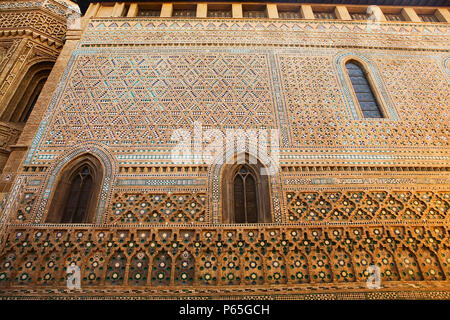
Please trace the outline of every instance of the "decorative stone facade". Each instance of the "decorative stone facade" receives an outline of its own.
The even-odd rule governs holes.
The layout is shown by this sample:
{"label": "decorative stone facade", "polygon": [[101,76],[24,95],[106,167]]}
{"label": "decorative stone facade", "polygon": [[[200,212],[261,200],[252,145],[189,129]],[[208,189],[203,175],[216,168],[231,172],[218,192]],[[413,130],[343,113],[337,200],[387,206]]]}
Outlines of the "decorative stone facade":
{"label": "decorative stone facade", "polygon": [[[20,1],[0,1],[0,119],[1,123],[0,148],[0,171],[3,169],[12,150],[22,148],[16,144],[24,126],[26,99],[34,100],[32,87],[42,85],[42,81],[50,71],[58,56],[64,43],[67,29],[66,21],[69,11],[68,3],[61,1]],[[0,176],[2,193],[9,190],[14,175],[11,169]]]}
{"label": "decorative stone facade", "polygon": [[[1,211],[0,292],[1,297],[95,296],[173,298],[181,296],[204,297],[326,298],[331,299],[449,298],[450,260],[449,225],[450,192],[449,113],[449,23],[443,20],[448,8],[439,8],[440,22],[401,21],[380,22],[376,30],[365,21],[350,21],[341,7],[337,13],[340,20],[294,19],[276,19],[277,6],[267,11],[269,18],[170,17],[163,4],[160,17],[137,17],[136,5],[119,3],[103,10],[99,4],[92,4],[82,21],[82,30],[70,30],[64,47],[42,93],[18,142],[21,147],[6,164],[12,184]],[[215,129],[279,129],[280,169],[270,180],[272,223],[222,224],[222,164],[174,163],[169,159],[174,144],[170,137],[175,129],[192,130],[195,121]],[[68,163],[88,153],[101,161],[104,173],[93,224],[58,224],[45,222],[58,178]],[[387,117],[380,119],[361,119],[342,62],[351,57],[363,63],[370,74],[372,83],[379,91]],[[66,268],[73,263],[81,268],[81,292],[66,289]],[[366,289],[367,266],[374,264],[381,269],[382,289]],[[52,26],[34,28],[48,32],[55,48],[66,30]],[[8,55],[14,43],[8,38],[0,57]]]}

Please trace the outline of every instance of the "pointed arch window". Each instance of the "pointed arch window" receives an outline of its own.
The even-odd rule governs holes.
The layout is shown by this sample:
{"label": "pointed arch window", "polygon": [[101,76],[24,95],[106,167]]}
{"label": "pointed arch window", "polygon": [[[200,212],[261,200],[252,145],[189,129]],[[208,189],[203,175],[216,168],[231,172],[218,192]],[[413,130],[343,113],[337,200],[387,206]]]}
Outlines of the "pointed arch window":
{"label": "pointed arch window", "polygon": [[55,189],[53,190],[51,203],[47,217],[45,222],[58,223],[92,223],[94,218],[94,214],[96,210],[100,188],[103,177],[103,172],[102,167],[98,159],[90,155],[79,158],[67,166],[60,175]]}
{"label": "pointed arch window", "polygon": [[235,223],[258,223],[258,196],[257,192],[256,179],[250,171],[246,166],[243,166],[236,172],[233,183],[234,195],[234,203]]}
{"label": "pointed arch window", "polygon": [[345,64],[347,71],[349,77],[355,94],[359,104],[362,114],[364,118],[385,118],[376,97],[365,72],[361,65],[357,61],[351,60]]}
{"label": "pointed arch window", "polygon": [[66,202],[62,219],[61,223],[80,223],[85,222],[89,199],[91,192],[93,181],[91,172],[90,167],[86,165],[79,169],[74,175],[70,183],[70,189],[68,194],[68,198]]}
{"label": "pointed arch window", "polygon": [[257,164],[248,164],[248,157],[245,164],[238,164],[226,166],[222,172],[222,221],[225,223],[264,223],[271,222],[272,219],[270,207],[270,199],[269,180],[267,175],[261,175],[261,169],[265,167],[258,161]]}
{"label": "pointed arch window", "polygon": [[1,115],[0,120],[17,123],[25,123],[28,119],[46,82],[54,63],[55,62],[47,61],[34,64],[24,73],[14,93],[11,98],[6,104],[5,109]]}

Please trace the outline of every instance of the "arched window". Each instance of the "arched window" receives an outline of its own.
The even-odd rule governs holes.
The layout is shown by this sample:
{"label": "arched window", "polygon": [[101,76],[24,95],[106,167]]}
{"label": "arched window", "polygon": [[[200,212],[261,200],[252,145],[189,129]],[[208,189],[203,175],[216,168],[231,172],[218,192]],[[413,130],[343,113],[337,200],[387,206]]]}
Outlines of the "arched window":
{"label": "arched window", "polygon": [[23,123],[27,121],[43,87],[47,79],[54,64],[53,62],[41,62],[30,67],[26,73],[24,73],[23,77],[14,93],[14,94],[7,104],[5,110],[1,116],[0,120],[10,122],[19,123]]}
{"label": "arched window", "polygon": [[364,118],[385,118],[381,110],[380,106],[372,89],[365,73],[363,69],[358,62],[351,60],[345,64],[354,92],[359,103],[360,108]]}
{"label": "arched window", "polygon": [[271,222],[269,181],[267,175],[261,175],[261,168],[265,167],[259,162],[256,164],[249,164],[247,160],[245,164],[238,164],[225,166],[222,172],[222,221],[225,223],[258,223]]}
{"label": "arched window", "polygon": [[62,219],[61,223],[80,223],[85,222],[87,210],[88,203],[92,187],[92,175],[89,166],[85,165],[85,166],[76,171],[74,175],[71,180],[70,188],[64,210]]}
{"label": "arched window", "polygon": [[99,192],[103,175],[102,167],[98,159],[90,155],[86,155],[75,160],[65,168],[59,176],[59,181],[55,184],[56,187],[52,194],[51,205],[47,217],[46,222],[59,223],[92,223],[96,209]]}
{"label": "arched window", "polygon": [[256,180],[253,175],[247,167],[243,164],[237,171],[235,175],[233,184],[234,192],[234,207],[235,223],[258,223],[258,197],[256,184]]}

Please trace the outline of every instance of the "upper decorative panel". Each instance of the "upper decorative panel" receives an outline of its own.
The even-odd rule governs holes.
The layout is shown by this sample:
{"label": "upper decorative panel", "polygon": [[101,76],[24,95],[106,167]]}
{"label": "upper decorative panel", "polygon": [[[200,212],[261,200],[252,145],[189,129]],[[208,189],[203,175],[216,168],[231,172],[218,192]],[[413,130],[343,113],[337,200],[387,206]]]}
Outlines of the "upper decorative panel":
{"label": "upper decorative panel", "polygon": [[[448,111],[450,86],[445,71],[449,39],[448,28],[445,24],[417,25],[403,23],[382,25],[378,31],[369,31],[364,23],[330,23],[278,21],[136,18],[92,19],[71,58],[31,147],[25,163],[47,163],[58,157],[61,149],[79,143],[94,141],[113,147],[142,152],[153,152],[155,147],[170,150],[173,145],[171,134],[178,128],[192,130],[196,120],[208,128],[224,130],[231,128],[279,128],[281,148],[296,148],[300,151],[307,147],[322,148],[440,148],[448,146]],[[348,104],[335,58],[348,54],[364,57],[376,76],[374,85],[382,89],[391,117],[369,121],[355,119]]]}
{"label": "upper decorative panel", "polygon": [[[413,51],[418,50],[448,50],[449,32],[448,24],[428,24],[398,23],[380,24],[376,28],[364,22],[332,22],[322,21],[318,22],[310,21],[274,20],[218,19],[211,19],[131,18],[120,18],[108,19],[92,19],[81,43],[85,46],[106,45],[177,44],[203,44],[277,46],[299,46],[388,48],[400,48]],[[166,35],[170,31],[170,38]]]}
{"label": "upper decorative panel", "polygon": [[64,3],[60,3],[52,0],[46,1],[6,1],[0,2],[0,31],[6,32],[10,30],[30,31],[43,36],[59,43],[63,42],[67,29],[67,19],[72,12]]}

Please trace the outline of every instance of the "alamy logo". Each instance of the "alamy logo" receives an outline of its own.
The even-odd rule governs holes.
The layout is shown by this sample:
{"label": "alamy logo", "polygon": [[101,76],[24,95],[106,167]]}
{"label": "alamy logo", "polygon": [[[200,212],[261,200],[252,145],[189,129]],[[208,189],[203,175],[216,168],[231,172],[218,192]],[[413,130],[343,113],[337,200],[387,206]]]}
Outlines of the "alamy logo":
{"label": "alamy logo", "polygon": [[207,164],[211,165],[218,164],[244,164],[246,159],[245,154],[249,154],[249,164],[256,164],[258,160],[266,167],[261,168],[260,175],[276,175],[279,169],[279,130],[275,129],[268,130],[264,129],[229,129],[225,130],[225,135],[220,129],[209,129],[205,130],[203,126],[200,122],[194,122],[194,127],[192,132],[185,129],[176,129],[171,136],[171,140],[175,141],[176,145],[171,152],[171,161],[178,164]]}
{"label": "alamy logo", "polygon": [[374,31],[380,29],[380,19],[379,14],[376,14],[381,12],[381,10],[378,6],[374,5],[372,5],[367,8],[366,12],[369,16],[367,19],[367,24],[368,30]]}
{"label": "alamy logo", "polygon": [[367,278],[366,285],[368,289],[380,289],[381,287],[381,274],[380,269],[378,266],[374,265],[370,265],[367,269],[366,271],[369,273],[369,277]]}
{"label": "alamy logo", "polygon": [[67,280],[66,284],[68,289],[73,290],[80,290],[81,288],[81,274],[80,267],[76,265],[69,265],[66,272],[67,276]]}

